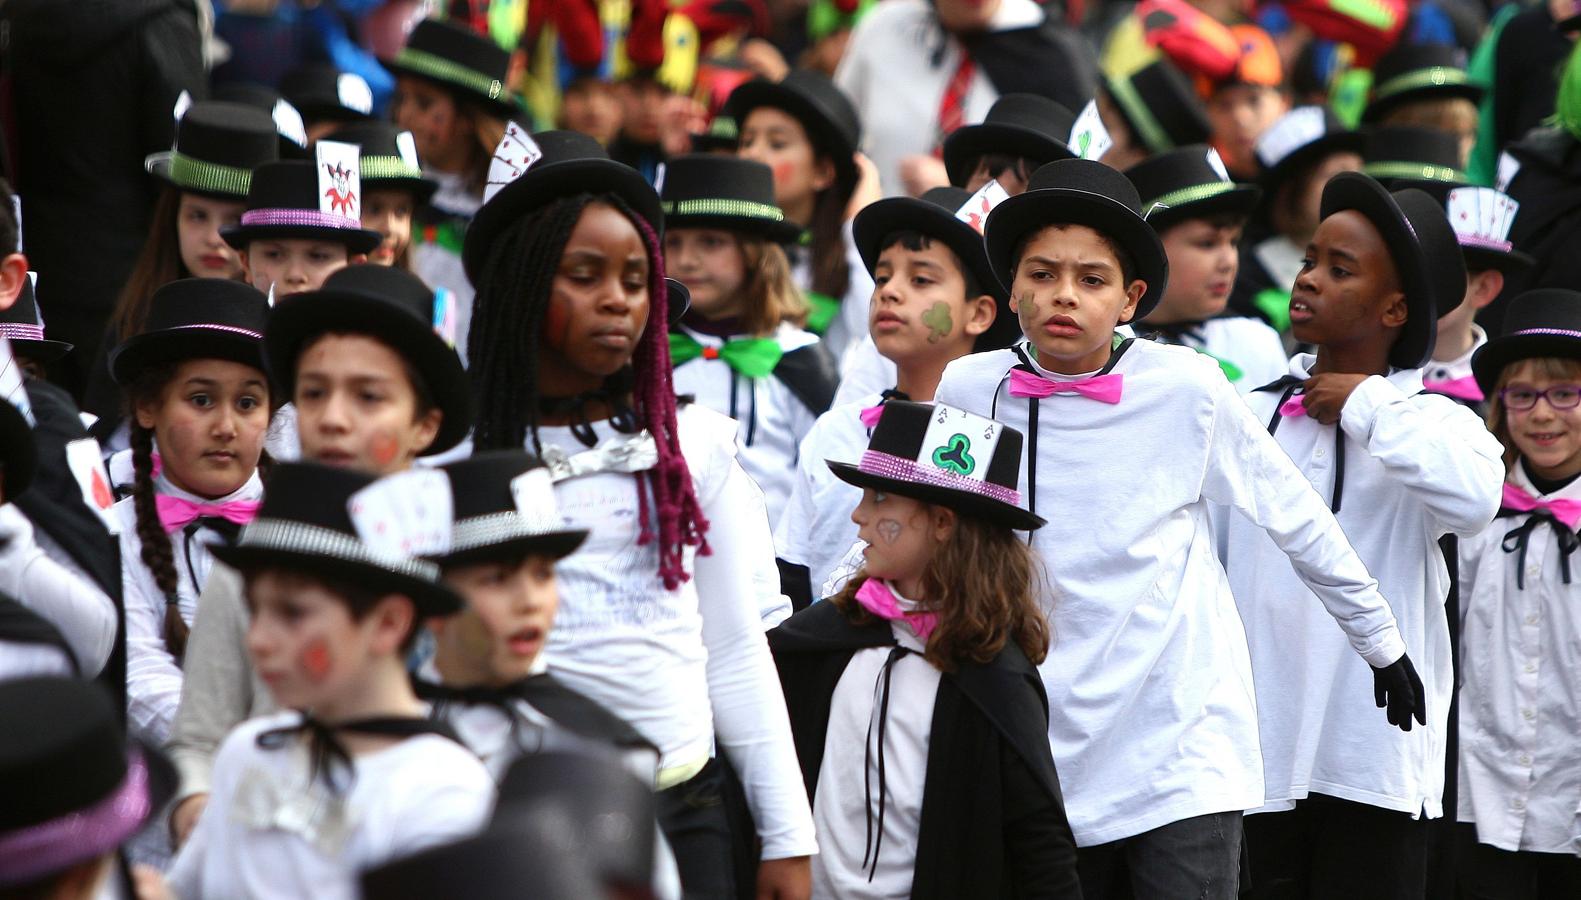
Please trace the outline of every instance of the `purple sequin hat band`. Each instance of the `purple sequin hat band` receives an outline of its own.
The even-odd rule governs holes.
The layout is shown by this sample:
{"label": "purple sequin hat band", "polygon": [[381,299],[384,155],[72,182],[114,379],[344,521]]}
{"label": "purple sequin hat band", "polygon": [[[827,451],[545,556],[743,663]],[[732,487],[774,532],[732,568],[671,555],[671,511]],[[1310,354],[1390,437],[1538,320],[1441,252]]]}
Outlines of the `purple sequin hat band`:
{"label": "purple sequin hat band", "polygon": [[332,229],[361,229],[361,221],[349,217],[312,210],[285,208],[267,208],[245,211],[241,218],[241,225],[246,227],[261,226],[283,226],[325,228]]}
{"label": "purple sequin hat band", "polygon": [[16,340],[27,340],[40,341],[45,340],[44,331],[41,326],[22,323],[10,323],[0,322],[0,337]]}
{"label": "purple sequin hat band", "polygon": [[116,790],[93,806],[38,824],[0,834],[0,888],[29,883],[114,850],[141,827],[152,812],[148,765],[139,750],[129,753],[126,777]]}
{"label": "purple sequin hat band", "polygon": [[858,469],[866,474],[918,484],[949,489],[986,497],[1013,506],[1020,506],[1019,491],[990,482],[973,479],[940,468],[920,464],[915,461],[879,451],[868,450],[863,453]]}
{"label": "purple sequin hat band", "polygon": [[1513,251],[1513,243],[1509,241],[1503,241],[1471,235],[1460,235],[1457,241],[1464,247],[1468,247],[1491,250],[1503,253],[1509,253]]}
{"label": "purple sequin hat band", "polygon": [[171,327],[170,330],[199,329],[232,333],[256,340],[261,340],[262,334],[256,331],[239,327],[214,323],[196,323]]}
{"label": "purple sequin hat band", "polygon": [[1574,338],[1581,338],[1581,331],[1552,328],[1531,328],[1512,332],[1510,336],[1541,335],[1547,335],[1560,336]]}

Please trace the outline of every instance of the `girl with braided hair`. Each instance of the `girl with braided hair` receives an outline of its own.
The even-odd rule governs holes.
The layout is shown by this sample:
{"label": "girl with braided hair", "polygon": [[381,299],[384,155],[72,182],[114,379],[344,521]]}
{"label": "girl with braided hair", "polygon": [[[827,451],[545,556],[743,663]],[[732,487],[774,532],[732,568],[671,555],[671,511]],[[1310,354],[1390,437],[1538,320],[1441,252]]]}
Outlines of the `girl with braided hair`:
{"label": "girl with braided hair", "polygon": [[555,479],[556,501],[569,526],[591,532],[582,551],[558,566],[562,606],[546,650],[557,678],[627,721],[659,748],[658,798],[660,824],[675,853],[686,896],[733,897],[730,827],[720,800],[722,770],[715,745],[740,775],[762,848],[757,877],[758,896],[807,897],[815,844],[809,808],[798,779],[788,720],[762,630],[784,616],[762,496],[735,460],[735,422],[692,403],[678,404],[670,381],[669,304],[659,240],[662,223],[659,198],[636,171],[610,160],[595,140],[569,131],[533,135],[541,158],[484,203],[468,232],[462,259],[477,290],[468,354],[478,411],[474,442],[478,449],[525,446],[545,460]]}

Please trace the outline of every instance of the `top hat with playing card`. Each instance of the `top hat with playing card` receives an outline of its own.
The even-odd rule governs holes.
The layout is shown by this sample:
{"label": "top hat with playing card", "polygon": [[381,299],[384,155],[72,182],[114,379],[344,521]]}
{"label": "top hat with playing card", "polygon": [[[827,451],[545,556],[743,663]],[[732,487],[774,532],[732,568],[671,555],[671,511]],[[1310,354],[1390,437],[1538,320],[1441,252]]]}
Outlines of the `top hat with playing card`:
{"label": "top hat with playing card", "polygon": [[951,184],[960,188],[966,185],[978,160],[986,154],[1001,154],[1028,160],[1028,172],[1055,160],[1076,157],[1066,143],[1076,118],[1072,112],[1056,101],[1034,94],[1013,93],[999,96],[981,123],[959,127],[944,140],[942,154]]}
{"label": "top hat with playing card", "polygon": [[436,294],[415,275],[398,267],[357,265],[341,268],[326,278],[320,289],[281,297],[265,325],[263,348],[270,374],[286,398],[294,396],[298,358],[314,339],[326,333],[368,335],[394,349],[422,382],[413,388],[426,393],[444,416],[434,442],[419,455],[430,455],[450,449],[463,440],[472,424],[473,402],[470,383],[456,351],[434,328],[442,310],[436,310]]}
{"label": "top hat with playing card", "polygon": [[759,161],[709,154],[689,154],[667,160],[661,194],[666,226],[672,228],[720,229],[755,235],[783,244],[799,240],[802,227],[788,221],[775,199],[772,169]]}
{"label": "top hat with playing card", "polygon": [[1479,103],[1484,89],[1472,81],[1466,70],[1465,52],[1459,48],[1434,44],[1413,44],[1402,41],[1373,66],[1373,86],[1370,100],[1361,117],[1364,122],[1376,122],[1392,110],[1412,101],[1445,98],[1463,98],[1474,104]]}
{"label": "top hat with playing card", "polygon": [[542,462],[520,449],[507,449],[480,453],[440,467],[449,479],[453,500],[450,546],[436,561],[447,568],[536,555],[559,559],[571,553],[585,541],[589,530],[568,525],[558,511],[551,474]]}
{"label": "top hat with playing card", "polygon": [[188,278],[170,282],[157,289],[152,296],[143,330],[122,342],[109,353],[109,370],[116,383],[127,386],[150,368],[191,359],[214,359],[231,361],[263,371],[262,333],[269,310],[266,296],[245,282],[219,278]]}
{"label": "top hat with playing card", "polygon": [[778,81],[759,79],[744,83],[733,91],[726,102],[743,128],[752,111],[760,107],[771,107],[788,113],[802,125],[818,152],[829,157],[836,170],[838,183],[848,190],[857,183],[858,173],[854,157],[861,144],[861,118],[849,97],[825,74],[809,69],[795,69]]}
{"label": "top hat with playing card", "polygon": [[1447,216],[1455,231],[1469,272],[1496,270],[1508,275],[1529,270],[1535,263],[1535,259],[1514,247],[1508,237],[1520,204],[1505,194],[1492,188],[1467,186],[1453,189],[1446,197]]}
{"label": "top hat with playing card", "polygon": [[417,203],[426,203],[438,187],[438,181],[422,173],[412,134],[386,122],[371,120],[346,125],[327,135],[324,140],[358,145],[359,149],[360,181],[365,192],[391,189],[409,191]]}
{"label": "top hat with playing card", "polygon": [[23,281],[19,294],[10,308],[0,311],[0,336],[10,340],[15,355],[46,364],[58,360],[73,349],[73,345],[66,342],[47,339],[45,332],[45,325],[36,302],[34,287],[35,273],[29,272]]}
{"label": "top hat with playing card", "polygon": [[340,122],[373,121],[373,96],[368,82],[360,75],[342,70],[330,63],[308,62],[299,65],[284,75],[280,81],[281,92],[308,122],[336,121]]}
{"label": "top hat with playing card", "polygon": [[309,144],[305,124],[300,111],[273,88],[254,83],[227,83],[215,87],[211,94],[211,100],[248,106],[269,115],[274,123],[278,150],[280,159],[301,159],[307,157]]}
{"label": "top hat with playing card", "polygon": [[1367,139],[1363,133],[1348,128],[1326,107],[1302,106],[1291,110],[1279,118],[1259,137],[1254,146],[1254,152],[1263,170],[1258,179],[1266,200],[1272,201],[1281,185],[1330,155],[1347,152],[1362,155]]}
{"label": "top hat with playing card", "polygon": [[[919,198],[891,197],[873,202],[862,209],[852,222],[854,243],[869,273],[874,273],[891,237],[904,232],[913,232],[946,245],[975,280],[982,292],[992,297],[996,305],[996,317],[990,328],[975,340],[972,352],[1005,348],[1020,339],[1021,332],[1015,313],[1009,309],[1007,291],[995,275],[987,257],[980,230],[997,201],[982,190],[974,194],[957,187],[932,188]],[[1004,199],[1004,190],[998,189],[997,199]]]}
{"label": "top hat with playing card", "polygon": [[1557,288],[1545,288],[1522,293],[1510,301],[1503,321],[1504,333],[1491,339],[1475,352],[1472,359],[1472,371],[1485,396],[1491,397],[1502,373],[1509,364],[1527,359],[1549,357],[1581,360],[1581,292]]}
{"label": "top hat with playing card", "polygon": [[1388,125],[1373,128],[1368,133],[1362,171],[1378,180],[1391,190],[1414,188],[1425,191],[1442,202],[1449,191],[1456,187],[1469,184],[1469,178],[1460,166],[1460,141],[1453,135],[1442,130],[1411,126]]}
{"label": "top hat with playing card", "polygon": [[245,200],[255,168],[280,158],[274,123],[268,114],[245,105],[215,101],[193,103],[180,113],[173,149],[150,154],[145,160],[145,169],[157,178],[182,191],[231,202]]}
{"label": "top hat with playing card", "polygon": [[1147,222],[1160,234],[1182,221],[1223,216],[1249,217],[1259,201],[1261,193],[1257,186],[1233,183],[1216,150],[1204,145],[1192,145],[1156,155],[1126,170],[1125,174],[1136,187]]}
{"label": "top hat with playing card", "polygon": [[[448,491],[443,487],[444,476],[432,470],[415,470],[415,478],[381,484],[370,474],[346,468],[307,463],[278,464],[271,472],[269,488],[254,520],[244,527],[236,545],[211,545],[215,557],[246,574],[265,569],[278,569],[326,578],[381,594],[402,594],[412,599],[419,617],[450,615],[461,609],[462,599],[441,580],[439,565],[419,557],[437,546],[428,540],[432,534],[448,540]],[[432,496],[430,491],[414,489],[423,476],[434,476],[442,498],[438,509],[425,510],[422,502]]]}
{"label": "top hat with playing card", "polygon": [[1154,153],[1161,153],[1180,146],[1207,142],[1212,130],[1200,96],[1184,74],[1166,58],[1161,58],[1127,76],[1105,77],[1103,83],[1105,91],[1139,145]]}
{"label": "top hat with playing card", "polygon": [[418,77],[438,84],[485,107],[492,114],[508,119],[520,113],[521,108],[507,84],[510,54],[493,40],[462,25],[434,19],[424,19],[413,28],[405,46],[391,59],[384,59],[380,62],[395,74]]}
{"label": "top hat with playing card", "polygon": [[883,404],[881,417],[873,429],[867,449],[857,464],[826,460],[831,471],[840,479],[855,486],[917,499],[1016,530],[1033,530],[1043,526],[1046,520],[1020,507],[1021,497],[1017,488],[1021,470],[1023,437],[1019,431],[992,420],[945,405],[893,400]]}
{"label": "top hat with playing card", "polygon": [[320,141],[316,146],[318,160],[285,160],[260,166],[253,176],[246,207],[238,225],[221,228],[221,236],[233,247],[244,251],[252,241],[294,239],[344,244],[349,254],[366,254],[383,241],[382,233],[362,227],[360,211],[362,189],[357,173],[358,156],[354,145],[332,145],[351,148],[347,159],[326,160],[332,142]]}

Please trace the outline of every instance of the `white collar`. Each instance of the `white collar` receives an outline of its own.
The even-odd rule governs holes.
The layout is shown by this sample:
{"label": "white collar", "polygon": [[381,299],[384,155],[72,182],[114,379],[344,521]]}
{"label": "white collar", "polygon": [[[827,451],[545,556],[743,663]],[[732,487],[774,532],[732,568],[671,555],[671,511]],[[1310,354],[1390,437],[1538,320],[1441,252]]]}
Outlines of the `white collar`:
{"label": "white collar", "polygon": [[1036,348],[1029,340],[1023,340],[1021,344],[1022,350],[1035,372],[1046,379],[1054,381],[1074,381],[1092,377],[1103,371],[1103,366],[1090,372],[1070,375],[1054,372],[1043,367],[1040,362]]}
{"label": "white collar", "polygon": [[[1384,378],[1408,396],[1421,392],[1423,388],[1423,370],[1419,368],[1403,369],[1391,367],[1390,372]],[[1293,356],[1290,361],[1290,374],[1305,379],[1311,377],[1310,370],[1315,363],[1315,354],[1301,353]]]}
{"label": "white collar", "polygon": [[1427,363],[1427,368],[1444,369],[1454,372],[1470,372],[1471,356],[1488,341],[1487,333],[1479,326],[1474,323],[1471,327],[1473,339],[1472,345],[1461,355],[1454,359],[1445,361],[1431,360]]}
{"label": "white collar", "polygon": [[1515,485],[1534,497],[1543,500],[1581,500],[1581,477],[1577,478],[1554,493],[1545,495],[1539,493],[1531,481],[1525,469],[1524,460],[1518,460],[1507,477],[1508,482]]}
{"label": "white collar", "polygon": [[[908,620],[904,616],[891,622],[893,633],[898,643],[910,650],[919,653],[925,652],[925,644],[917,634]],[[904,596],[897,590],[892,582],[885,582],[896,602],[897,607],[904,612],[913,612],[919,609],[920,603]]]}
{"label": "white collar", "polygon": [[218,498],[209,498],[198,495],[177,486],[162,471],[155,481],[155,494],[174,497],[199,504],[217,504],[235,501],[252,501],[262,499],[263,487],[258,471],[255,469],[249,478],[240,487],[226,495]]}

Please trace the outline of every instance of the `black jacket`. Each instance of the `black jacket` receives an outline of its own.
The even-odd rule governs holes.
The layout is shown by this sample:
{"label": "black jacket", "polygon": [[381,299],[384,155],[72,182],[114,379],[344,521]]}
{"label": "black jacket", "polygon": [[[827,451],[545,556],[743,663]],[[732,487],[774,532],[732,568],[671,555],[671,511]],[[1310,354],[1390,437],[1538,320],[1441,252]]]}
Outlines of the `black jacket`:
{"label": "black jacket", "polygon": [[[1075,849],[1047,737],[1047,700],[1037,671],[1017,646],[1009,643],[991,663],[941,675],[932,722],[912,892],[913,898],[1007,897],[1080,898]],[[856,650],[896,644],[888,622],[856,627],[830,602],[821,602],[793,616],[767,635],[781,678],[797,751],[810,799],[815,795],[834,689]]]}
{"label": "black jacket", "polygon": [[1508,278],[1500,299],[1479,313],[1476,320],[1491,334],[1502,334],[1502,315],[1507,301],[1525,290],[1547,287],[1573,288],[1581,282],[1581,142],[1558,126],[1535,129],[1507,149],[1522,165],[1506,191],[1520,206],[1509,236],[1516,248],[1533,256],[1537,265],[1526,275]]}

